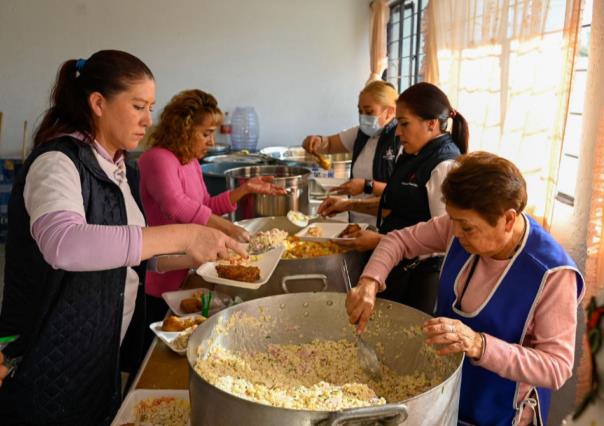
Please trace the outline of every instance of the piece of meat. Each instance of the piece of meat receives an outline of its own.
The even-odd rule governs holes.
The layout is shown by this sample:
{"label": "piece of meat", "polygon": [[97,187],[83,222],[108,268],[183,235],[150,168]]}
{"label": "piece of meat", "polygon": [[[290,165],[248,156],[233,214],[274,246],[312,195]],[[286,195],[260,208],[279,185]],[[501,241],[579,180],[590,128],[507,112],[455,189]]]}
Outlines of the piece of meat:
{"label": "piece of meat", "polygon": [[230,265],[215,265],[219,277],[233,280],[237,281],[252,282],[257,282],[260,278],[260,271],[258,267],[252,266]]}
{"label": "piece of meat", "polygon": [[350,224],[337,236],[340,238],[345,238],[361,230],[361,227],[357,224]]}
{"label": "piece of meat", "polygon": [[201,302],[199,297],[197,298],[188,298],[181,300],[180,304],[180,308],[183,312],[187,313],[191,313],[200,312],[201,310]]}
{"label": "piece of meat", "polygon": [[198,325],[206,319],[202,316],[186,317],[179,317],[171,315],[164,320],[162,324],[162,331],[171,332],[182,331],[194,325]]}

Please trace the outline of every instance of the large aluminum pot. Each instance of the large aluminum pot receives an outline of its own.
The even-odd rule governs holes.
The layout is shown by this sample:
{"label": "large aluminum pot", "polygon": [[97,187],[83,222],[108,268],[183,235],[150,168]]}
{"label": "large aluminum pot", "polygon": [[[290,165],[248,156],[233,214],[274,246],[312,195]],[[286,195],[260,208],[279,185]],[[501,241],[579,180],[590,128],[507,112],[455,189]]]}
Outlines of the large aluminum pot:
{"label": "large aluminum pot", "polygon": [[319,167],[316,158],[308,153],[301,147],[272,146],[266,147],[260,150],[261,153],[276,159],[284,161],[291,165],[306,167],[312,170],[313,177],[329,177],[350,179],[351,173],[351,163],[352,155],[348,153],[329,154],[324,156],[332,162],[332,166],[330,170],[325,170]]}
{"label": "large aluminum pot", "polygon": [[[199,376],[194,370],[199,348],[200,356],[205,356],[211,344],[219,344],[231,350],[264,350],[268,344],[294,344],[307,343],[315,339],[354,339],[344,307],[345,293],[301,293],[262,298],[231,307],[211,317],[199,326],[189,340],[187,352],[189,367],[189,387],[191,407],[191,422],[193,426],[217,426],[260,425],[264,426],[351,425],[372,425],[377,424],[423,426],[452,426],[457,424],[459,394],[463,356],[459,354],[440,359],[430,351],[426,351],[423,335],[409,332],[410,327],[421,325],[429,316],[417,310],[394,302],[378,299],[374,316],[363,336],[371,346],[384,349],[378,352],[381,361],[400,374],[409,374],[419,371],[430,377],[442,378],[440,384],[421,394],[409,399],[381,406],[344,410],[336,412],[298,410],[273,407],[237,397],[211,385]],[[264,327],[253,327],[241,322],[227,333],[218,333],[216,326],[238,313],[273,319]]]}
{"label": "large aluminum pot", "polygon": [[225,172],[228,170],[241,167],[241,163],[231,162],[215,162],[211,163],[200,164],[206,187],[210,195],[215,196],[227,190]]}
{"label": "large aluminum pot", "polygon": [[309,208],[308,186],[309,170],[305,168],[284,166],[249,166],[229,170],[225,172],[227,183],[227,188],[232,190],[242,185],[252,177],[261,176],[275,176],[274,183],[285,188],[287,195],[278,196],[258,194],[250,194],[239,201],[234,217],[237,220],[271,216],[285,216],[289,210],[295,210],[307,213]]}
{"label": "large aluminum pot", "polygon": [[[351,279],[353,283],[357,282],[366,262],[366,254],[354,251],[326,256],[302,259],[281,259],[268,282],[256,290],[251,290],[232,286],[214,285],[215,290],[233,297],[238,296],[244,300],[249,300],[272,295],[287,293],[330,291],[346,292],[346,286],[341,271],[342,260],[346,259]],[[281,229],[293,235],[302,228],[293,225],[285,216],[250,219],[237,222],[237,224],[245,228],[250,234],[275,228]]]}

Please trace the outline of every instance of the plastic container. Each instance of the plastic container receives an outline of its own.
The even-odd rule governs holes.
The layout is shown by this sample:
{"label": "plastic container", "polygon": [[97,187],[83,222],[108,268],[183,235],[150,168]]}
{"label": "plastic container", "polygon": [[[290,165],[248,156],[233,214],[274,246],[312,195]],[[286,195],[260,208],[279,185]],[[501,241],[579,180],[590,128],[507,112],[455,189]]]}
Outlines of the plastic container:
{"label": "plastic container", "polygon": [[248,106],[246,107],[237,107],[233,112],[231,120],[232,133],[231,134],[231,142],[233,150],[241,150],[256,151],[259,135],[259,126],[257,113],[253,107]]}
{"label": "plastic container", "polygon": [[224,113],[224,118],[219,130],[219,143],[231,147],[231,135],[232,133],[231,118],[228,111]]}

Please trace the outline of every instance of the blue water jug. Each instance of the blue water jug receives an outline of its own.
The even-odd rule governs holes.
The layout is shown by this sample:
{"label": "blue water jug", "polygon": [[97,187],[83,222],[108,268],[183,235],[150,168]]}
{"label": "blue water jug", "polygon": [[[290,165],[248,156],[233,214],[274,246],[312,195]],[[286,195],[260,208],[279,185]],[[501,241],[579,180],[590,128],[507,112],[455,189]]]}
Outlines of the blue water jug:
{"label": "blue water jug", "polygon": [[241,150],[256,151],[259,135],[259,126],[257,113],[253,107],[249,106],[243,107],[236,107],[232,113],[231,122],[232,131],[231,134],[231,142],[233,150]]}

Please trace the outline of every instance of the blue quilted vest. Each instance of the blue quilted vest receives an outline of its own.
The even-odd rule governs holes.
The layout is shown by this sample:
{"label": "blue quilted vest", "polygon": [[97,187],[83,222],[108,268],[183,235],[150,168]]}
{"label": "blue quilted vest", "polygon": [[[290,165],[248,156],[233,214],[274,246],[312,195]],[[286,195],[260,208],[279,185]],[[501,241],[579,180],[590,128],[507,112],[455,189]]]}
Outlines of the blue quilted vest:
{"label": "blue quilted vest", "polygon": [[[567,268],[577,271],[577,298],[582,294],[583,280],[573,261],[553,238],[529,216],[525,216],[530,223],[528,236],[521,250],[514,256],[495,290],[480,311],[473,316],[458,310],[455,306],[457,299],[455,284],[461,271],[473,260],[474,256],[465,251],[455,237],[446,255],[441,274],[441,282],[437,307],[437,316],[444,316],[460,320],[474,330],[492,335],[509,343],[521,344],[525,336],[527,325],[533,311],[536,298],[540,292],[549,272],[555,269]],[[473,364],[466,357],[463,367],[459,415],[460,423],[476,425],[511,425],[518,408],[516,402],[517,383]],[[546,424],[552,390],[536,387],[541,424]]]}

